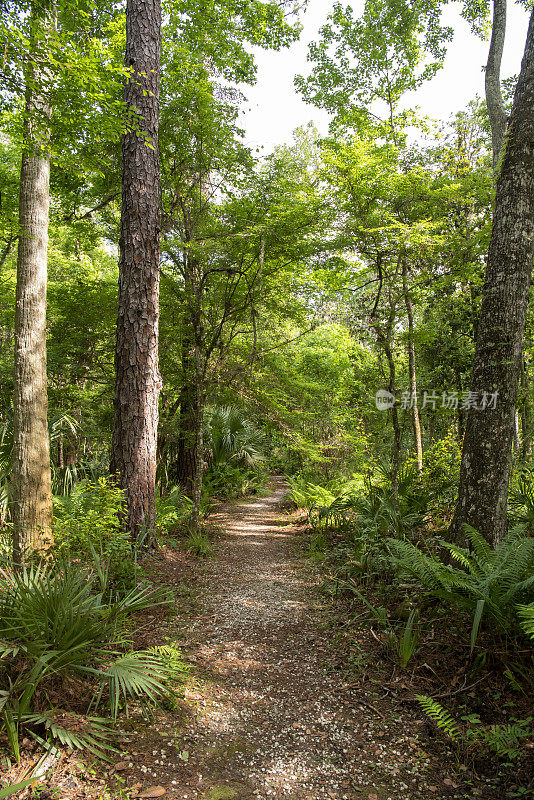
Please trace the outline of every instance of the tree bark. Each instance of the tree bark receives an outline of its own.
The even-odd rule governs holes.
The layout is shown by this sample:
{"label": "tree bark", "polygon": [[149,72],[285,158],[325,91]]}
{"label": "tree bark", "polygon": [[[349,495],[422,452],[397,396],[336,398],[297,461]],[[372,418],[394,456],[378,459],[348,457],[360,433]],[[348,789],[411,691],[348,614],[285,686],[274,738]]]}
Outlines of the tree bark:
{"label": "tree bark", "polygon": [[507,497],[511,462],[511,447],[521,365],[523,337],[534,253],[534,13],[530,22],[521,70],[515,93],[511,118],[497,184],[493,224],[471,381],[471,392],[497,393],[495,408],[472,408],[468,411],[463,449],[458,500],[450,533],[455,540],[461,538],[463,523],[469,523],[493,543],[497,543],[506,532]]}
{"label": "tree bark", "polygon": [[131,72],[124,95],[128,113],[128,129],[122,141],[122,193],[119,271],[119,297],[115,362],[116,375],[111,470],[116,474],[125,493],[127,527],[134,538],[141,529],[152,530],[155,523],[155,489],[158,400],[161,384],[158,363],[160,190],[158,144],[159,112],[159,78],[161,43],[161,0],[127,0],[126,15],[126,44],[125,65]]}
{"label": "tree bark", "polygon": [[191,526],[194,531],[200,530],[200,512],[204,463],[203,430],[203,423],[205,400],[205,373],[207,356],[202,321],[202,300],[203,268],[202,264],[198,258],[188,258],[189,273],[190,318],[194,342],[193,353],[194,416],[194,472],[192,490],[193,506],[191,516]]}
{"label": "tree bark", "polygon": [[195,464],[192,491],[192,496],[193,504],[191,516],[191,527],[193,531],[199,530],[200,526],[202,487],[204,468],[203,422],[204,412],[204,407],[200,391],[197,390],[196,407],[196,430],[195,449],[194,453],[195,459]]}
{"label": "tree bark", "polygon": [[500,72],[506,29],[506,10],[507,0],[493,0],[493,12],[492,31],[490,45],[485,73],[485,93],[492,138],[493,165],[495,174],[498,169],[500,156],[502,149],[506,132],[507,118],[501,91]]}
{"label": "tree bark", "polygon": [[[458,440],[460,445],[462,444],[464,435],[465,425],[465,415],[460,401],[457,408],[457,416]],[[462,397],[462,387],[460,371],[457,364],[455,366],[455,387],[459,398]]]}
{"label": "tree bark", "polygon": [[[50,132],[50,109],[39,88],[46,82],[46,76],[32,65],[30,55],[26,78],[24,144],[21,167],[19,211],[19,229],[15,322],[14,373],[14,431],[13,488],[14,561],[21,564],[33,552],[44,553],[52,546],[52,503],[49,440],[47,421],[46,322],[47,261],[49,207],[50,161],[48,143]],[[36,10],[32,5],[32,30],[53,24],[50,16],[40,21]]]}
{"label": "tree bark", "polygon": [[403,291],[408,320],[408,353],[410,390],[413,401],[411,411],[412,423],[416,453],[417,472],[420,478],[422,474],[423,464],[423,456],[421,430],[419,414],[417,403],[417,387],[414,337],[414,324],[413,309],[407,281],[407,266],[405,261],[403,261]]}

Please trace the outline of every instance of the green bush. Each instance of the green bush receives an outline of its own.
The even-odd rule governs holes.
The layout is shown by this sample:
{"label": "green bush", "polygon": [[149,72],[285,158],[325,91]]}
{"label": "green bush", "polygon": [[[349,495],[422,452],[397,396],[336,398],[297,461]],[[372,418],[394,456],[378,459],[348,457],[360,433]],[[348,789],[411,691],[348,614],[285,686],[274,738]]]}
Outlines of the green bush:
{"label": "green bush", "polygon": [[247,467],[252,467],[264,461],[262,449],[265,436],[250,421],[245,418],[240,409],[232,406],[224,407],[210,407],[206,409],[204,425],[204,443],[207,451],[208,461],[212,465],[227,462]]}
{"label": "green bush", "polygon": [[423,485],[436,496],[446,496],[449,500],[451,492],[455,492],[458,481],[461,457],[460,447],[457,436],[454,430],[450,430],[445,437],[435,440],[425,448],[423,455]]}
{"label": "green bush", "polygon": [[113,590],[124,591],[135,585],[138,573],[137,556],[137,548],[132,544],[129,534],[123,527],[121,523],[123,512],[123,491],[115,485],[110,478],[99,478],[95,483],[85,479],[75,485],[70,495],[54,497],[54,539],[56,552],[63,556],[75,556],[92,562],[96,555],[108,567]]}
{"label": "green bush", "polygon": [[209,557],[213,552],[213,546],[210,541],[208,536],[205,532],[199,531],[195,531],[190,533],[184,544],[188,551],[200,557]]}
{"label": "green bush", "polygon": [[313,524],[315,522],[319,525],[319,509],[323,508],[331,504],[335,500],[335,495],[327,488],[321,485],[313,483],[298,475],[289,479],[290,488],[289,495],[298,508],[306,510],[308,521]]}
{"label": "green bush", "polygon": [[108,541],[121,529],[121,519],[124,496],[123,491],[108,478],[101,478],[94,482],[84,480],[77,483],[70,495],[58,496],[54,498],[54,534],[57,545],[60,549],[79,550],[87,551],[89,541],[97,546]]}
{"label": "green bush", "polygon": [[204,478],[203,489],[210,497],[232,498],[242,497],[257,492],[265,482],[265,476],[262,470],[249,468],[228,462],[217,462],[210,466]]}
{"label": "green bush", "polygon": [[534,639],[534,601],[527,605],[518,605],[517,611],[522,629],[530,638]]}
{"label": "green bush", "polygon": [[509,515],[512,524],[523,526],[525,530],[532,534],[534,530],[534,475],[531,470],[523,469],[520,472],[509,493]]}
{"label": "green bush", "polygon": [[264,434],[245,418],[241,410],[231,406],[225,407],[210,407],[206,410],[204,430],[205,457],[208,463],[208,468],[204,477],[203,488],[206,495],[227,498],[234,498],[247,495],[259,491],[265,480],[265,459],[263,454]]}
{"label": "green bush", "polygon": [[360,488],[357,492],[349,483],[341,495],[335,498],[332,503],[319,511],[319,518],[329,522],[352,520],[360,532],[382,536],[393,535],[403,538],[409,531],[419,527],[424,523],[429,502],[429,495],[418,482],[414,469],[403,469],[398,476],[398,493],[395,501],[391,484],[386,481],[381,483],[367,483],[367,489],[364,493]]}

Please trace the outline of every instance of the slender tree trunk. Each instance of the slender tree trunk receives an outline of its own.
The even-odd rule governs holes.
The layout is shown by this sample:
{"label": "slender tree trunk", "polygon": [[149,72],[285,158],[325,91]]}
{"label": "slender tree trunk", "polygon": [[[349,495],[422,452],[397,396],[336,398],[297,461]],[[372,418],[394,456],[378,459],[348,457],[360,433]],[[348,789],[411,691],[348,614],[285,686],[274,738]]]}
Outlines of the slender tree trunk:
{"label": "slender tree trunk", "polygon": [[195,407],[196,413],[195,425],[196,429],[195,449],[194,453],[195,457],[195,468],[192,489],[192,494],[193,506],[191,516],[191,526],[194,531],[200,529],[200,519],[202,488],[204,467],[203,440],[203,424],[204,410],[201,396],[198,390]]}
{"label": "slender tree trunk", "polygon": [[[396,509],[398,512],[398,475],[400,459],[401,431],[398,416],[397,404],[394,404],[390,411],[394,435],[391,466],[391,477],[393,500]],[[395,368],[394,361],[389,341],[385,343],[385,351],[389,369],[390,376],[388,390],[394,395],[396,390],[395,381]]]}
{"label": "slender tree trunk", "polygon": [[[198,414],[197,403],[197,394],[195,386],[196,380],[194,362],[194,346],[190,336],[184,335],[182,346],[182,386],[180,394],[180,415],[178,439],[178,450],[175,475],[180,485],[189,498],[193,499],[193,489],[197,465],[196,456],[197,421]],[[188,320],[183,323],[187,324]]]}
{"label": "slender tree trunk", "polygon": [[407,268],[406,261],[403,261],[403,290],[408,320],[408,350],[409,372],[410,390],[413,400],[411,411],[418,474],[421,479],[423,464],[423,456],[421,430],[419,414],[417,403],[417,392],[416,369],[414,335],[414,324],[413,309],[407,281]]}
{"label": "slender tree trunk", "polygon": [[1,270],[11,251],[13,245],[18,238],[18,236],[11,234],[5,246],[0,255],[0,270]]}
{"label": "slender tree trunk", "polygon": [[200,513],[202,486],[204,467],[203,422],[205,399],[205,380],[204,371],[206,364],[205,346],[202,322],[202,287],[203,269],[201,261],[193,257],[190,261],[191,269],[190,273],[191,285],[191,322],[194,340],[193,358],[194,374],[195,408],[195,471],[193,485],[193,508],[191,518],[191,525],[194,531],[200,528]]}
{"label": "slender tree trunk", "polygon": [[500,156],[506,132],[507,118],[501,91],[500,78],[500,72],[506,29],[507,0],[493,0],[493,11],[492,32],[485,74],[485,89],[486,101],[490,123],[492,139],[493,162],[494,172],[497,173]]}
{"label": "slender tree trunk", "polygon": [[64,465],[64,446],[63,433],[60,433],[58,443],[58,465],[59,469],[63,469]]}
{"label": "slender tree trunk", "polygon": [[520,383],[522,392],[521,408],[520,410],[521,428],[521,457],[524,462],[529,452],[529,439],[530,435],[529,422],[528,379],[525,360],[523,357],[521,367]]}
{"label": "slender tree trunk", "polygon": [[[260,244],[260,247],[258,269],[258,294],[261,302],[263,295],[264,261],[265,259],[265,237],[262,233]],[[259,349],[261,364],[265,365],[263,337],[263,333],[261,323],[261,316],[259,313],[256,324],[256,333]],[[253,370],[253,361],[251,361],[251,375]]]}
{"label": "slender tree trunk", "polygon": [[[397,405],[395,402],[389,410],[393,429],[393,444],[391,460],[391,478],[393,501],[396,510],[398,510],[398,475],[400,460],[401,434],[401,430],[399,422]],[[388,390],[394,397],[396,390],[396,377],[395,364],[391,345],[391,341],[394,317],[394,312],[393,308],[388,321],[387,331],[384,331],[380,325],[376,324],[374,326],[377,336],[377,338],[383,349],[388,363],[389,378],[388,385]]]}
{"label": "slender tree trunk", "polygon": [[[47,261],[49,210],[50,159],[48,146],[50,110],[37,88],[45,83],[46,76],[31,65],[27,69],[24,132],[24,144],[21,167],[19,211],[20,231],[18,245],[16,307],[15,313],[13,512],[14,534],[14,558],[16,563],[23,562],[31,552],[46,552],[52,544],[52,502],[49,443],[47,420],[46,324]],[[32,6],[32,27],[52,24],[51,18],[40,23],[36,9]]]}
{"label": "slender tree trunk", "polygon": [[513,416],[514,423],[513,428],[513,451],[516,456],[519,455],[520,449],[519,424],[519,413],[517,409],[515,409]]}
{"label": "slender tree trunk", "polygon": [[129,117],[129,129],[122,141],[122,194],[119,272],[119,298],[115,360],[116,379],[114,405],[115,409],[111,468],[119,477],[120,484],[125,492],[128,530],[134,538],[141,528],[152,530],[155,523],[155,489],[158,401],[161,382],[158,366],[160,186],[158,149],[159,106],[159,77],[161,42],[161,0],[127,0],[126,15],[126,46],[125,65],[132,72],[124,91]]}
{"label": "slender tree trunk", "polygon": [[473,408],[468,411],[462,456],[458,499],[451,530],[452,538],[461,538],[463,524],[467,523],[477,529],[491,542],[497,543],[506,532],[507,497],[511,462],[511,447],[521,365],[523,337],[534,253],[534,13],[530,20],[525,52],[515,93],[510,124],[500,172],[497,181],[494,217],[471,381],[471,391],[478,393],[479,407],[482,391],[496,398],[495,408],[491,399],[486,408]]}

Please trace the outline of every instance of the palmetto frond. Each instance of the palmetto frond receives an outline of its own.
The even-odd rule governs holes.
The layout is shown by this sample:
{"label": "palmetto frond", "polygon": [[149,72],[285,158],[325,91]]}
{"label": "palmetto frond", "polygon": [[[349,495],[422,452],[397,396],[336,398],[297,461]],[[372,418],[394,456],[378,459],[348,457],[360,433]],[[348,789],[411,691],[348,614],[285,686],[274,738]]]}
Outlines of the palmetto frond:
{"label": "palmetto frond", "polygon": [[[160,697],[174,694],[170,685],[173,675],[172,669],[167,664],[163,656],[152,650],[147,650],[123,655],[118,658],[104,670],[98,674],[99,680],[108,687],[110,708],[113,718],[117,717],[121,701],[127,704],[129,700],[149,700],[154,702]],[[102,690],[98,694],[98,700],[102,694]]]}

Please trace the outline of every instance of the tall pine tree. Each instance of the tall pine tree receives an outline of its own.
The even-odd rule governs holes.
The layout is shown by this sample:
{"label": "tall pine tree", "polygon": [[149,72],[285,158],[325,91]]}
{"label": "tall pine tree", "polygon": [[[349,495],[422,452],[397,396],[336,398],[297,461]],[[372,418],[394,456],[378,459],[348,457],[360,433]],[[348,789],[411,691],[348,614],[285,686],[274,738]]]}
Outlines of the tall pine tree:
{"label": "tall pine tree", "polygon": [[159,79],[161,44],[161,0],[127,0],[125,65],[130,73],[125,89],[125,99],[128,117],[128,129],[122,140],[122,191],[119,278],[119,292],[115,366],[114,420],[111,467],[125,492],[127,512],[127,526],[132,536],[136,536],[140,529],[152,529],[155,522],[155,486],[158,403],[161,381],[158,366],[160,187],[158,145],[159,109]]}

